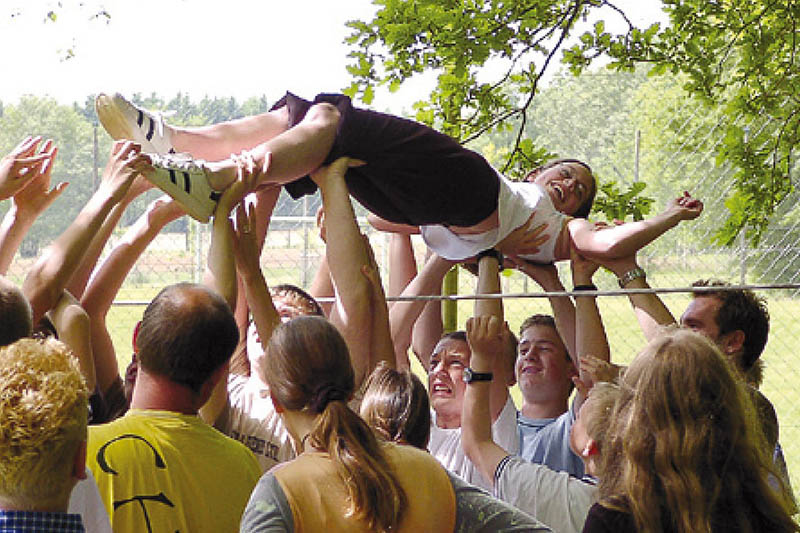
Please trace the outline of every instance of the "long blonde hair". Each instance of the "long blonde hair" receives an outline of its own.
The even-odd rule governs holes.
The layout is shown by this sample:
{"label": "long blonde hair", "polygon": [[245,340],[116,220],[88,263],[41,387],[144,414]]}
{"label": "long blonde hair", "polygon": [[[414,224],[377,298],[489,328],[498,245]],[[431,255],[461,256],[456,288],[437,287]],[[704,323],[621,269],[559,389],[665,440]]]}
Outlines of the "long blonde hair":
{"label": "long blonde hair", "polygon": [[318,415],[316,424],[308,436],[308,442],[318,449],[327,451],[346,487],[350,503],[348,515],[365,521],[370,530],[384,532],[392,531],[401,521],[407,502],[407,497],[375,436],[369,427],[346,403],[354,392],[354,375],[345,341],[335,328],[324,318],[307,316],[296,318],[279,326],[272,335],[267,347],[262,377],[269,386],[271,393],[286,410],[305,410]]}
{"label": "long blonde hair", "polygon": [[748,532],[771,531],[797,531],[781,491],[771,487],[768,480],[781,484],[780,478],[773,474],[764,438],[756,424],[753,407],[740,381],[727,361],[708,339],[691,331],[675,329],[664,333],[649,343],[633,362],[622,378],[620,398],[613,414],[603,465],[599,501],[603,506],[631,513],[638,531],[690,533],[720,531],[723,525],[736,524],[737,531]]}

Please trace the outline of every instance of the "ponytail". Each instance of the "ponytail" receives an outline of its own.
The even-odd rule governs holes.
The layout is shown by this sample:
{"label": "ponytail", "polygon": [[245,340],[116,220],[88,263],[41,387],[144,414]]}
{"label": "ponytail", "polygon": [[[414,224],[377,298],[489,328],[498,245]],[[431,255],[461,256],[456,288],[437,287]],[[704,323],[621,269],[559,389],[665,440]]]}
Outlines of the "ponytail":
{"label": "ponytail", "polygon": [[407,504],[407,497],[392,469],[381,446],[368,425],[341,400],[337,399],[327,403],[320,414],[316,425],[308,436],[309,441],[315,448],[327,450],[347,488],[350,504],[348,515],[365,521],[370,531],[388,532],[394,530],[401,521]]}
{"label": "ponytail", "polygon": [[286,409],[307,411],[317,415],[316,424],[306,438],[313,447],[327,451],[346,488],[350,505],[347,516],[364,521],[369,530],[383,532],[395,531],[401,521],[408,502],[407,496],[395,475],[384,451],[369,427],[346,403],[354,391],[354,375],[346,344],[336,329],[324,318],[306,316],[296,318],[279,326],[273,334],[267,346],[263,377],[269,386],[271,393]]}

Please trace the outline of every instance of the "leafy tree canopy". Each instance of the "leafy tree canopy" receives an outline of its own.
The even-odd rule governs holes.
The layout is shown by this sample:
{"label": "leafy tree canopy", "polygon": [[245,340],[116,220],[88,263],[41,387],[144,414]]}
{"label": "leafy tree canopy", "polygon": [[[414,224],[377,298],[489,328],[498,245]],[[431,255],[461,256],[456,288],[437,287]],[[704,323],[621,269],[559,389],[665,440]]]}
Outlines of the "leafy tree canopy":
{"label": "leafy tree canopy", "polygon": [[[665,26],[636,27],[612,1],[592,0],[374,0],[379,9],[371,21],[350,21],[351,63],[348,67],[355,80],[347,91],[369,103],[377,86],[397,87],[411,77],[430,70],[438,74],[437,84],[428,100],[415,104],[416,118],[466,142],[494,129],[508,130],[520,123],[505,169],[532,165],[544,154],[532,142],[521,143],[528,111],[544,74],[561,59],[577,75],[600,57],[611,58],[608,68],[630,70],[640,63],[652,64],[652,73],[684,73],[687,80],[683,89],[722,111],[727,118],[723,145],[717,151],[717,164],[729,164],[738,169],[734,176],[736,189],[727,202],[731,214],[715,238],[729,244],[743,227],[755,242],[766,228],[777,204],[792,190],[793,150],[800,137],[800,32],[800,3],[784,0],[665,0],[662,4],[671,22]],[[608,16],[622,19],[625,29],[621,34],[607,30]],[[590,31],[580,30],[582,21],[597,20]]]}

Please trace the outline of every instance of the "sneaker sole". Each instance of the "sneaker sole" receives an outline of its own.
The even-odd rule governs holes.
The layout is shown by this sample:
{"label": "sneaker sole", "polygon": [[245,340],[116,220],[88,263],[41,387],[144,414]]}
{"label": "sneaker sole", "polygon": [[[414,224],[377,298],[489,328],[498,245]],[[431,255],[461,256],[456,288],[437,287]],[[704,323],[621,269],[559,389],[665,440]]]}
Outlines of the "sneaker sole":
{"label": "sneaker sole", "polygon": [[[205,181],[205,174],[193,174],[187,171],[164,168],[156,168],[153,173],[147,173],[145,177],[152,183],[179,203],[189,216],[202,223],[207,223],[214,212],[221,193],[210,189],[207,183],[199,184],[200,179]],[[200,191],[192,190],[199,187]]]}

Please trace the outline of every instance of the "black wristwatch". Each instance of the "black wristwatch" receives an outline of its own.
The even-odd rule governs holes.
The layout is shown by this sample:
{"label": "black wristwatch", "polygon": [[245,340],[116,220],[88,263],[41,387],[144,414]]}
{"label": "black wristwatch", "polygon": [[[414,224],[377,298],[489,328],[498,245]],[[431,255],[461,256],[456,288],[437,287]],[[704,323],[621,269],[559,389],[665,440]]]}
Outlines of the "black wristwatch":
{"label": "black wristwatch", "polygon": [[493,373],[489,372],[482,373],[478,372],[474,372],[471,368],[468,367],[463,370],[463,381],[468,384],[477,381],[492,381],[493,377]]}

